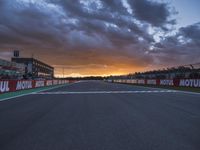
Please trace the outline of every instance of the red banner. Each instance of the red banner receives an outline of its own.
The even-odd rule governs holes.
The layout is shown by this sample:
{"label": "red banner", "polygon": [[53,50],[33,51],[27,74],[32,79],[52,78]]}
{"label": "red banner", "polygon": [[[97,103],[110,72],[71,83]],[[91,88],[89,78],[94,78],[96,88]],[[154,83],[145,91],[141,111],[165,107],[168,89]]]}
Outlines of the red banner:
{"label": "red banner", "polygon": [[67,83],[71,82],[73,81],[65,80],[0,80],[0,94],[2,93],[18,91],[20,90],[31,89],[36,88],[49,86],[56,85],[66,84]]}
{"label": "red banner", "polygon": [[168,86],[185,87],[189,87],[200,88],[200,79],[116,79],[118,80],[113,80],[113,82],[120,83],[122,83],[137,84],[142,85],[159,85]]}

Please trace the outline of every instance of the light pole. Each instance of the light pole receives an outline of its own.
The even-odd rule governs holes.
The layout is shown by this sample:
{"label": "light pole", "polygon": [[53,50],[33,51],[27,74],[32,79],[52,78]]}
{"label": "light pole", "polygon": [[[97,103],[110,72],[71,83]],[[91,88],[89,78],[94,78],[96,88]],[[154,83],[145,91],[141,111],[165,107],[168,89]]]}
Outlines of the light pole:
{"label": "light pole", "polygon": [[64,79],[64,74],[65,70],[64,67],[62,69],[63,77]]}

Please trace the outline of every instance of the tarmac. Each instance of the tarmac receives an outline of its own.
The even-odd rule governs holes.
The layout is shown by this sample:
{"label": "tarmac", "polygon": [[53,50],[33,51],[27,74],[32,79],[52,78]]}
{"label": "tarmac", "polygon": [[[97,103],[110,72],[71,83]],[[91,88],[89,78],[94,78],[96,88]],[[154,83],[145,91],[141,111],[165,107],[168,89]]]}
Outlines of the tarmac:
{"label": "tarmac", "polygon": [[112,83],[108,83],[101,81],[84,81],[44,91],[35,92],[23,96],[0,101],[0,150],[200,150],[200,94],[189,92],[185,92],[138,86]]}

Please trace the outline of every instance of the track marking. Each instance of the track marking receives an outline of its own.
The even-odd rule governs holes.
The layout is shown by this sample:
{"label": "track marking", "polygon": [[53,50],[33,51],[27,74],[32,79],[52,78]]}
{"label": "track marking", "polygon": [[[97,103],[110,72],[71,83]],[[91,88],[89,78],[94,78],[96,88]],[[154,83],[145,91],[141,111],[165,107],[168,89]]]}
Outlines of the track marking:
{"label": "track marking", "polygon": [[200,95],[200,93],[187,91],[178,91],[177,89],[177,92],[185,94],[191,94],[196,95]]}
{"label": "track marking", "polygon": [[42,95],[60,95],[75,94],[127,94],[142,93],[174,93],[178,91],[170,90],[152,90],[150,91],[93,91],[77,92],[79,91],[75,92],[65,91],[49,92],[45,92],[33,93],[31,94]]}
{"label": "track marking", "polygon": [[[150,87],[143,85],[128,84],[124,83],[111,83],[114,84],[121,84],[128,85],[140,88],[143,87],[141,88],[150,89],[148,90],[152,89],[159,90],[164,90],[162,89],[167,90],[167,86],[166,88],[162,87],[164,88],[156,87]],[[176,89],[172,90],[173,91],[178,92],[176,93],[190,94],[196,95],[200,95],[200,93],[196,92],[189,91],[179,90],[174,90]]]}

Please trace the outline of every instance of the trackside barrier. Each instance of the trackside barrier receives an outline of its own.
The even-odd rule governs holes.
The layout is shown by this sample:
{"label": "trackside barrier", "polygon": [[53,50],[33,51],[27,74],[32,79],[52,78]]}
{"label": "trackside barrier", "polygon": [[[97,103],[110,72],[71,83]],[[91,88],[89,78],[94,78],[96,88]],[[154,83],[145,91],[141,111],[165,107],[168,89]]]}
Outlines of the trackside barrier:
{"label": "trackside barrier", "polygon": [[71,83],[75,81],[63,80],[0,80],[0,94],[8,92],[20,91],[21,90],[32,89],[42,87],[46,87],[56,85],[60,85],[68,83]]}
{"label": "trackside barrier", "polygon": [[117,79],[113,80],[110,81],[110,80],[107,82],[123,83],[135,84],[142,85],[155,85],[160,86],[158,85],[168,86],[185,87],[189,87],[200,88],[200,79]]}

